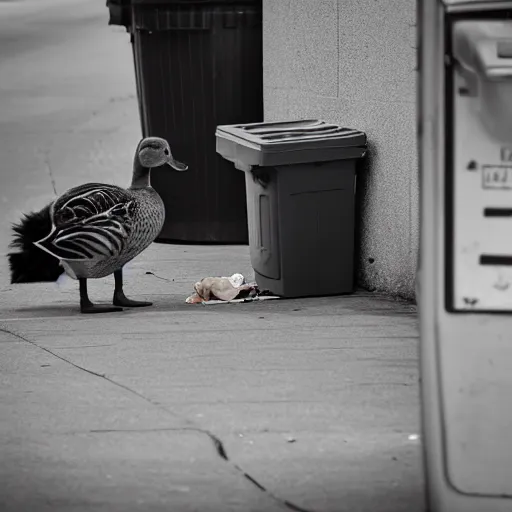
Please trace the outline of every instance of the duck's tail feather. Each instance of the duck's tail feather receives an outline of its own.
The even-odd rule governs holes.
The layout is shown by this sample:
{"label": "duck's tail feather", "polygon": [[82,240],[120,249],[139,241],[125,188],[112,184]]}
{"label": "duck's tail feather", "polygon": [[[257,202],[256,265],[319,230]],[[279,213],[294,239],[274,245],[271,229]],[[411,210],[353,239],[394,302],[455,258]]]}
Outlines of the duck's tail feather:
{"label": "duck's tail feather", "polygon": [[55,282],[64,271],[58,259],[37,247],[34,243],[47,236],[51,232],[52,226],[50,209],[51,203],[38,212],[26,213],[21,221],[12,227],[14,234],[13,239],[9,247],[18,251],[8,254],[11,277],[11,283]]}

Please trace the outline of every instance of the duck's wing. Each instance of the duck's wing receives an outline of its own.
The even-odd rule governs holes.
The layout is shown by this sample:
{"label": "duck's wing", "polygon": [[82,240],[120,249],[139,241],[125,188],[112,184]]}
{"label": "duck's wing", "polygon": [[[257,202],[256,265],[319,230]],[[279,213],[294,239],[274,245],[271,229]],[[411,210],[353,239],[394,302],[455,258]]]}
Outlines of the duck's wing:
{"label": "duck's wing", "polygon": [[93,183],[73,188],[57,199],[52,206],[52,212],[53,230],[48,236],[36,243],[41,248],[60,259],[79,261],[101,259],[115,256],[121,253],[132,230],[134,217],[137,208],[132,196],[124,189],[111,185]]}

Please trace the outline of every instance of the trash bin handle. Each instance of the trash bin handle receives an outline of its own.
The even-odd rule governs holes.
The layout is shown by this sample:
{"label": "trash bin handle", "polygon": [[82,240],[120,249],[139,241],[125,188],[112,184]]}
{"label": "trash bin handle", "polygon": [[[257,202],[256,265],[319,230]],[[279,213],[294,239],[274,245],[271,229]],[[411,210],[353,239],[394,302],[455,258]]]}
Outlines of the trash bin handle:
{"label": "trash bin handle", "polygon": [[253,180],[254,182],[259,184],[262,188],[266,189],[271,180],[271,179],[270,175],[268,171],[262,168],[257,167],[252,169],[252,174]]}

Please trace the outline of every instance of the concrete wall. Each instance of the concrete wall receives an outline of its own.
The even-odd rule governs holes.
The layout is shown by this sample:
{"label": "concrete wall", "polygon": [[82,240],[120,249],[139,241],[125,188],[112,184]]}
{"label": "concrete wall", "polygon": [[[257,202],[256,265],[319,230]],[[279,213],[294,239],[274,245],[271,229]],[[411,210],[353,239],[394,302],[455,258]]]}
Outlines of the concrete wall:
{"label": "concrete wall", "polygon": [[412,0],[264,0],[264,58],[265,120],[271,120],[307,117],[320,118],[366,131],[370,145],[369,156],[363,167],[358,183],[358,244],[360,252],[359,283],[367,288],[413,298],[418,238],[418,184],[416,148],[416,2]]}

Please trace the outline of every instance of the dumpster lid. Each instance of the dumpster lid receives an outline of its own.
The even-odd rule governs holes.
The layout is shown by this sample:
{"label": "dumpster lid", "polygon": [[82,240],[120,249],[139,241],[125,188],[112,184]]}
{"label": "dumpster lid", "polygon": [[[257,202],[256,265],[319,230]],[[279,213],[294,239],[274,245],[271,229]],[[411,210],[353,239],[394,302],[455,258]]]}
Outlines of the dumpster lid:
{"label": "dumpster lid", "polygon": [[256,123],[218,126],[216,136],[231,140],[240,144],[254,148],[264,152],[273,152],[302,149],[319,149],[327,147],[357,147],[366,146],[366,134],[361,131],[315,119],[277,122]]}

